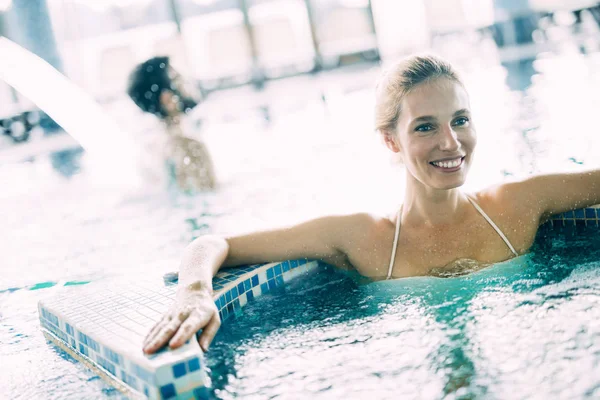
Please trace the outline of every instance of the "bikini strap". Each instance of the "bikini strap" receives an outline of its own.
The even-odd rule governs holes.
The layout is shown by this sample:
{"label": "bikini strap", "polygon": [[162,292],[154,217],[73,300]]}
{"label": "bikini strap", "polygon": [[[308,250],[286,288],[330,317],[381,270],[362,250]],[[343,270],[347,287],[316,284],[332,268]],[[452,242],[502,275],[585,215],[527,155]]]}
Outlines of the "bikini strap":
{"label": "bikini strap", "polygon": [[393,248],[392,250],[390,263],[387,275],[386,280],[389,280],[391,277],[394,264],[398,242],[399,235],[401,222],[402,208],[401,206],[397,214],[395,233],[393,244]]}
{"label": "bikini strap", "polygon": [[467,195],[468,199],[474,207],[484,218],[492,227],[498,234],[502,239],[511,251],[515,257],[519,255],[508,239],[495,223],[492,220],[471,197]]}

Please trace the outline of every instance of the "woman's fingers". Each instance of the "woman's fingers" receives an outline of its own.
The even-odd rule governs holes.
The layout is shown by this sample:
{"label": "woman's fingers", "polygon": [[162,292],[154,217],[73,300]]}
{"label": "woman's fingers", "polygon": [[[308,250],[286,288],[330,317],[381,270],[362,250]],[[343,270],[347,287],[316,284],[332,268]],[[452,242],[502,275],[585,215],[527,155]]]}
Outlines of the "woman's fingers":
{"label": "woman's fingers", "polygon": [[193,311],[189,317],[180,327],[177,333],[171,340],[169,343],[169,347],[173,349],[177,348],[184,344],[188,340],[193,337],[195,333],[201,329],[208,323],[212,316],[211,312],[205,312]]}
{"label": "woman's fingers", "polygon": [[144,348],[144,352],[148,353],[152,353],[164,346],[177,330],[181,324],[182,320],[178,318],[173,318],[158,331],[154,337],[150,342],[149,345]]}
{"label": "woman's fingers", "polygon": [[164,346],[175,333],[179,327],[190,315],[190,307],[185,307],[176,312],[176,316],[169,314],[151,330],[151,331],[144,342],[144,346],[143,351],[148,354],[152,353]]}
{"label": "woman's fingers", "polygon": [[155,337],[160,331],[170,320],[171,319],[171,315],[167,315],[163,316],[163,318],[157,322],[147,335],[144,340],[143,344],[144,348],[152,342]]}
{"label": "woman's fingers", "polygon": [[200,337],[199,340],[200,345],[204,352],[208,351],[209,346],[217,332],[221,324],[219,314],[215,312],[209,322],[204,328]]}

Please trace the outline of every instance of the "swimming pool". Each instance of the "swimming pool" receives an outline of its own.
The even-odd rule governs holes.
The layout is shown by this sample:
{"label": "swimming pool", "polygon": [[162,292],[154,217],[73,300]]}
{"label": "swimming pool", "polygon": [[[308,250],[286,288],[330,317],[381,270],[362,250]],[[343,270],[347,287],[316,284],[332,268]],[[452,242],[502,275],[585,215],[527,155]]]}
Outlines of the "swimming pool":
{"label": "swimming pool", "polygon": [[557,235],[543,240],[531,254],[466,276],[450,278],[409,278],[400,285],[391,281],[359,286],[351,278],[333,270],[320,271],[307,279],[293,283],[276,294],[265,296],[246,306],[241,317],[224,325],[208,360],[212,372],[215,394],[220,398],[300,398],[333,399],[343,398],[412,399],[465,398],[555,399],[596,398],[600,395],[600,307],[600,242],[597,233],[584,239]]}
{"label": "swimming pool", "polygon": [[[0,212],[5,228],[0,232],[4,269],[0,277],[2,378],[0,392],[11,398],[90,398],[122,396],[46,342],[40,334],[36,303],[70,287],[64,284],[92,281],[109,276],[132,280],[137,275],[176,269],[181,251],[192,237],[209,231],[235,232],[293,222],[325,213],[364,210],[384,213],[396,206],[401,198],[401,170],[392,168],[385,152],[371,128],[371,98],[368,86],[355,84],[357,74],[365,84],[377,71],[356,71],[346,76],[326,78],[343,82],[327,92],[328,104],[324,105],[317,94],[307,93],[303,104],[275,112],[269,126],[249,112],[232,121],[207,120],[203,134],[214,155],[223,185],[219,192],[201,197],[184,197],[153,187],[134,192],[102,187],[90,180],[85,155],[45,158],[0,167]],[[285,294],[259,300],[238,320],[224,326],[211,352],[212,379],[218,396],[227,398],[242,393],[259,397],[282,390],[297,391],[302,381],[312,395],[324,397],[355,386],[348,382],[364,382],[358,389],[379,385],[383,399],[389,389],[414,391],[413,383],[431,378],[431,399],[446,391],[459,397],[470,393],[504,397],[511,382],[521,383],[525,394],[528,382],[540,382],[539,393],[569,394],[566,379],[572,380],[576,396],[597,396],[598,356],[598,287],[594,239],[566,241],[566,249],[581,256],[557,256],[555,251],[564,245],[560,238],[533,258],[533,264],[498,266],[480,274],[496,274],[497,283],[476,281],[477,276],[442,280],[416,280],[407,285],[392,283],[356,287],[350,279],[340,276],[333,285],[318,289],[328,275],[319,275],[302,282]],[[507,69],[496,62],[473,57],[466,65],[479,137],[479,147],[468,185],[469,189],[536,172],[598,166],[595,105],[600,103],[599,53],[582,54],[568,47],[559,53],[542,55],[534,62],[518,63],[509,67],[512,89],[505,84]],[[264,324],[272,330],[257,331],[258,308],[265,308]],[[323,373],[311,375],[317,354],[326,354],[330,362],[319,356]],[[545,280],[532,271],[537,268],[564,277]],[[538,344],[557,342],[556,351],[543,353]],[[557,312],[536,308],[535,302],[554,303]],[[296,311],[306,303],[305,320],[294,319]],[[56,171],[61,167],[80,172],[69,177]],[[359,381],[363,364],[369,368],[368,380]],[[414,351],[403,353],[396,342],[403,341]],[[353,358],[354,348],[372,355]],[[510,337],[495,334],[511,325]],[[300,345],[303,337],[311,342],[305,353]],[[278,357],[282,342],[289,357]],[[376,333],[368,333],[370,323],[380,326]],[[575,358],[577,365],[561,359],[562,355]],[[408,383],[399,388],[396,380],[407,378]],[[429,286],[440,296],[426,295]],[[575,349],[561,351],[560,343]],[[568,329],[582,328],[582,336]],[[556,337],[547,332],[556,326]],[[301,80],[296,88],[307,90]],[[518,305],[528,299],[533,305]],[[561,282],[574,286],[565,290]],[[233,346],[240,350],[232,357]]]}

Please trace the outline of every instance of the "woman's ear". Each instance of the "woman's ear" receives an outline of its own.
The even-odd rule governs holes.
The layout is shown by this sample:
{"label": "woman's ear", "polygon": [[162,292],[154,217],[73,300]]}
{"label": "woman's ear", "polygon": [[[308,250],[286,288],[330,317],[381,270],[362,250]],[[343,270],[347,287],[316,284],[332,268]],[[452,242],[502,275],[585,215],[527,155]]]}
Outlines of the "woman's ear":
{"label": "woman's ear", "polygon": [[395,153],[399,153],[400,151],[400,147],[397,138],[393,133],[386,130],[381,132],[385,145],[393,152]]}

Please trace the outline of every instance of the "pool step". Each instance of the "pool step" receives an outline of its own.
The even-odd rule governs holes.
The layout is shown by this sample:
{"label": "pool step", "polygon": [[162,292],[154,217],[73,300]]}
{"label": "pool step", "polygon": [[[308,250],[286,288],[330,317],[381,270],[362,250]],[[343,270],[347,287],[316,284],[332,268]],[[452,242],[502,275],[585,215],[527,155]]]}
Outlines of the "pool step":
{"label": "pool step", "polygon": [[[156,354],[149,356],[142,353],[142,343],[146,334],[167,310],[175,298],[176,285],[157,281],[127,282],[107,280],[62,290],[55,298],[40,301],[38,306],[42,329],[48,339],[88,367],[111,385],[132,398],[169,399],[208,399],[208,380],[203,353],[196,340],[191,340],[179,349],[171,350],[164,349]],[[213,279],[214,299],[222,321],[240,313],[243,306],[254,299],[317,267],[318,261],[294,260],[274,263],[225,269]]]}

